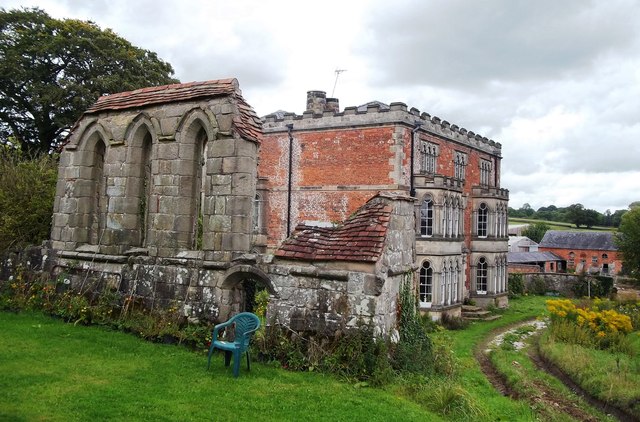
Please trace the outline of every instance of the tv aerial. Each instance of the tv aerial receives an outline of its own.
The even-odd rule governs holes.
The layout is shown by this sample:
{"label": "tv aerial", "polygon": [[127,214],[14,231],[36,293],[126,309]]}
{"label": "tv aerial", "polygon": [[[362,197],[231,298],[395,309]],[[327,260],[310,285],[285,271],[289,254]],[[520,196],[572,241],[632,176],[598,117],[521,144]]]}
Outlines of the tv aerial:
{"label": "tv aerial", "polygon": [[335,80],[333,90],[331,96],[333,99],[338,79],[341,73],[347,71],[346,69],[336,69],[335,72]]}

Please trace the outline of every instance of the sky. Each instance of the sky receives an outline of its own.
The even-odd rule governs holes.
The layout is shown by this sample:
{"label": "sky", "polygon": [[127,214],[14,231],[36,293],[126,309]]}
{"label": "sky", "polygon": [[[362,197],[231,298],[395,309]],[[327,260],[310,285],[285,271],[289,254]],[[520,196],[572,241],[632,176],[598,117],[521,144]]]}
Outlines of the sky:
{"label": "sky", "polygon": [[526,203],[535,209],[550,205],[563,207],[578,203],[601,212],[626,209],[631,202],[640,200],[640,1],[630,0],[326,0],[313,2],[297,0],[2,0],[2,8],[40,7],[56,18],[72,18],[93,21],[104,29],[109,28],[138,47],[153,51],[174,67],[176,79],[185,82],[237,77],[244,97],[260,117],[281,109],[301,114],[306,107],[306,91],[320,90],[340,99],[340,107],[356,106],[375,100],[387,103],[400,102],[502,143],[502,187],[510,190],[510,207],[519,208]]}

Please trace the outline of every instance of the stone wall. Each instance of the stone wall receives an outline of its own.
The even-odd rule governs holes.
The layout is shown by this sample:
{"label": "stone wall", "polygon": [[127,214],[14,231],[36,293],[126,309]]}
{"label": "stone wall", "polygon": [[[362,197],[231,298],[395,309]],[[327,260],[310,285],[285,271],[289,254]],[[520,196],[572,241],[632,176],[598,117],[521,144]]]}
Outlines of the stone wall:
{"label": "stone wall", "polygon": [[543,273],[538,274],[523,274],[525,287],[526,291],[535,291],[541,288],[537,284],[541,279],[544,285],[544,289],[548,292],[556,292],[563,296],[570,297],[574,297],[577,286],[581,285],[585,286],[588,281],[594,285],[600,282],[595,278],[588,276],[580,276],[575,274],[553,273],[555,274]]}
{"label": "stone wall", "polygon": [[137,108],[115,111],[104,111],[84,117],[75,128],[61,154],[51,239],[54,249],[67,251],[82,248],[86,252],[110,254],[146,254],[152,256],[168,257],[189,251],[203,251],[205,259],[228,259],[233,251],[247,252],[251,249],[253,203],[256,190],[258,144],[235,135],[232,125],[234,116],[238,111],[232,97],[222,97],[207,100],[154,105],[141,110]]}
{"label": "stone wall", "polygon": [[275,298],[269,306],[269,316],[299,331],[312,331],[333,335],[336,331],[355,327],[359,322],[372,323],[378,334],[389,335],[395,328],[397,307],[396,302],[401,282],[405,281],[413,283],[414,257],[414,224],[413,201],[408,197],[388,195],[382,195],[372,200],[392,203],[393,209],[388,228],[384,250],[380,259],[376,263],[340,262],[298,262],[290,260],[276,260],[269,268],[269,277],[275,289]]}

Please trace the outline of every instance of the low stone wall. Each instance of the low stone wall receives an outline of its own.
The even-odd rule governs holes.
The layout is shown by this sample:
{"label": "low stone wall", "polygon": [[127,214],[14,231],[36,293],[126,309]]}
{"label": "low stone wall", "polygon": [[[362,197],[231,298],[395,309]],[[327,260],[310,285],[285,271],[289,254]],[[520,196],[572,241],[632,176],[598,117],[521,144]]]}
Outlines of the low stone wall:
{"label": "low stone wall", "polygon": [[554,292],[567,297],[576,297],[576,291],[585,290],[588,281],[593,287],[594,293],[596,293],[596,286],[601,282],[597,278],[592,276],[560,273],[541,273],[537,274],[523,274],[525,287],[526,291],[541,294],[545,292]]}
{"label": "low stone wall", "polygon": [[217,323],[225,320],[231,315],[245,310],[246,294],[254,290],[246,288],[245,283],[255,282],[266,287],[271,296],[267,312],[267,322],[275,321],[300,332],[310,332],[332,336],[338,331],[356,327],[360,322],[373,324],[378,335],[390,335],[395,328],[396,300],[402,274],[383,279],[362,271],[333,270],[301,265],[261,262],[256,255],[244,255],[231,262],[220,262],[180,258],[164,258],[141,256],[110,255],[75,252],[56,252],[40,247],[5,255],[0,266],[0,282],[8,280],[20,268],[31,271],[50,273],[57,282],[58,292],[70,289],[81,291],[88,297],[95,297],[101,292],[110,290],[143,304],[149,309],[177,306],[189,319]]}
{"label": "low stone wall", "polygon": [[541,273],[540,266],[536,265],[526,264],[519,264],[509,263],[508,270],[509,274],[516,273],[524,274]]}

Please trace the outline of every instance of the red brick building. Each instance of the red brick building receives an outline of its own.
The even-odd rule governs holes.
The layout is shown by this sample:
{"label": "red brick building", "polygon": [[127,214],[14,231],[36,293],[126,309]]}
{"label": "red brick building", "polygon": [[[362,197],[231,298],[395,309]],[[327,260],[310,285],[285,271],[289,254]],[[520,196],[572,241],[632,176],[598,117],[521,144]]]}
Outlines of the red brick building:
{"label": "red brick building", "polygon": [[412,240],[413,258],[421,308],[437,317],[443,312],[458,313],[463,299],[469,297],[481,305],[504,305],[506,301],[508,235],[507,216],[508,191],[500,187],[501,144],[401,103],[384,104],[375,102],[358,107],[348,107],[340,112],[337,99],[327,99],[323,91],[309,91],[307,99],[307,110],[301,115],[280,112],[265,117],[263,125],[263,136],[259,154],[256,228],[262,235],[260,246],[268,251],[275,251],[300,223],[329,227],[343,221],[379,192],[397,192],[410,195],[415,201],[415,235]]}
{"label": "red brick building", "polygon": [[615,276],[622,269],[622,260],[615,244],[612,232],[575,232],[550,230],[546,232],[539,245],[539,250],[551,252],[560,257],[566,262],[565,268],[569,271],[592,273]]}

